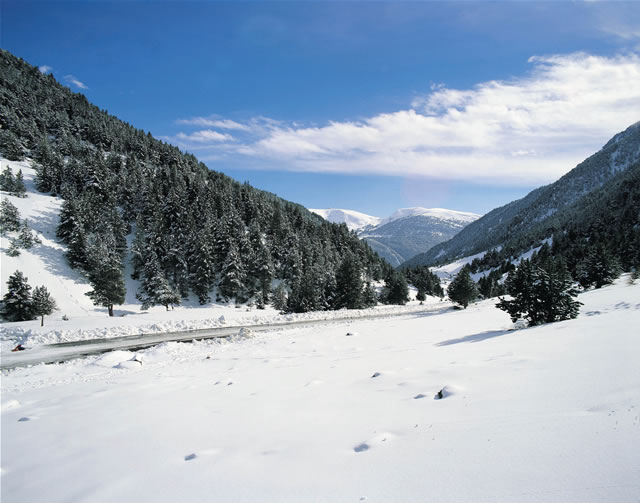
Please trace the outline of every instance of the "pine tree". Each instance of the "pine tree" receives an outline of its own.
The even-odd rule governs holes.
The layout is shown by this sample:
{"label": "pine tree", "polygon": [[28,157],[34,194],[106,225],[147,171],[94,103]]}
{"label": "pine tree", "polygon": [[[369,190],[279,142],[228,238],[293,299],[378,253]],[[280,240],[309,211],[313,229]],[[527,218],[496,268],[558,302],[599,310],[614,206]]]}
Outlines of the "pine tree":
{"label": "pine tree", "polygon": [[25,249],[30,249],[36,244],[41,244],[41,241],[38,237],[30,228],[26,220],[24,220],[20,228],[20,232],[18,238],[18,242],[21,247]]}
{"label": "pine tree", "polygon": [[22,170],[20,169],[17,174],[13,184],[13,190],[10,192],[17,197],[26,198],[27,196],[26,185],[25,187],[24,180]]}
{"label": "pine tree", "polygon": [[335,308],[359,309],[363,307],[363,287],[364,283],[360,264],[357,258],[348,251],[336,273],[336,299]]}
{"label": "pine tree", "polygon": [[220,287],[220,291],[227,300],[234,297],[237,299],[243,295],[245,272],[244,267],[241,261],[239,251],[235,241],[231,241],[228,250],[227,256],[224,261],[221,273]]}
{"label": "pine tree", "polygon": [[521,318],[527,319],[530,325],[534,325],[575,318],[578,314],[581,303],[574,300],[578,292],[573,286],[572,280],[563,261],[550,258],[539,264],[528,260],[522,261],[517,269],[509,274],[505,282],[505,286],[512,300],[501,299],[496,307],[508,313],[514,322]]}
{"label": "pine tree", "polygon": [[113,316],[113,304],[124,304],[126,291],[123,272],[122,258],[117,249],[116,240],[112,233],[107,234],[90,234],[87,239],[87,262],[90,280],[93,290],[85,294],[96,304],[107,308],[109,316]]}
{"label": "pine tree", "polygon": [[450,299],[454,302],[461,305],[466,309],[470,303],[478,297],[478,292],[476,284],[471,278],[469,272],[469,268],[465,266],[459,272],[449,286],[447,292]]}
{"label": "pine tree", "polygon": [[0,206],[0,234],[5,235],[9,232],[13,232],[19,230],[20,226],[19,211],[8,199],[2,199]]}
{"label": "pine tree", "polygon": [[150,250],[147,256],[142,275],[142,280],[141,291],[136,294],[136,298],[142,302],[141,309],[145,310],[154,305],[161,305],[165,306],[166,310],[169,310],[169,306],[180,305],[180,295],[171,286],[165,277],[162,271],[156,255],[154,251]]}
{"label": "pine tree", "polygon": [[34,314],[41,317],[41,327],[44,323],[44,315],[50,315],[57,307],[56,303],[55,301],[45,286],[38,286],[34,288],[32,297]]}
{"label": "pine tree", "polygon": [[619,262],[601,242],[596,245],[591,247],[587,256],[583,262],[578,265],[577,272],[578,281],[585,289],[593,285],[597,290],[603,286],[611,283],[619,276],[620,272]]}
{"label": "pine tree", "polygon": [[388,304],[392,304],[403,305],[407,303],[409,299],[409,291],[405,275],[398,271],[392,270],[385,279],[385,285],[383,295],[383,300]]}
{"label": "pine tree", "polygon": [[0,175],[0,190],[11,193],[14,189],[15,183],[15,178],[11,169],[8,165],[7,165]]}
{"label": "pine tree", "polygon": [[364,289],[363,294],[362,300],[363,302],[363,306],[367,308],[377,306],[378,299],[377,294],[371,282],[367,282]]}
{"label": "pine tree", "polygon": [[17,270],[9,278],[7,282],[7,293],[3,296],[1,313],[4,319],[14,322],[31,320],[35,317],[31,292],[31,287],[28,283],[28,278],[24,277],[23,273]]}
{"label": "pine tree", "polygon": [[288,295],[286,287],[284,282],[280,282],[274,291],[271,299],[273,307],[278,311],[282,311],[286,310],[287,306],[287,299]]}

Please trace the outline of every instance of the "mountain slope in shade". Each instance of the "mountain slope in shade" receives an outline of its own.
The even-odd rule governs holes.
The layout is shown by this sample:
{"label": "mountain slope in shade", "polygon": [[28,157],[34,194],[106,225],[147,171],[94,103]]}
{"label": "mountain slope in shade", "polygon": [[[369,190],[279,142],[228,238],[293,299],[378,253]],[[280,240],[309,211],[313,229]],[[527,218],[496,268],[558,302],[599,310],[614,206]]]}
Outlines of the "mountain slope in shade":
{"label": "mountain slope in shade", "polygon": [[536,189],[523,198],[493,210],[475,222],[469,225],[452,238],[415,257],[403,265],[410,267],[417,265],[434,265],[447,263],[462,257],[471,255],[497,247],[507,247],[515,253],[531,247],[530,236],[531,231],[548,223],[550,228],[559,215],[623,172],[640,159],[640,121],[616,135],[599,151],[585,160],[554,183]]}
{"label": "mountain slope in shade", "polygon": [[349,229],[356,231],[360,237],[368,242],[372,249],[392,265],[397,266],[416,255],[425,251],[437,244],[447,240],[452,237],[468,224],[478,219],[481,215],[439,208],[412,207],[399,209],[387,218],[378,218],[351,210],[337,209],[316,209],[310,210],[333,223],[345,223]]}

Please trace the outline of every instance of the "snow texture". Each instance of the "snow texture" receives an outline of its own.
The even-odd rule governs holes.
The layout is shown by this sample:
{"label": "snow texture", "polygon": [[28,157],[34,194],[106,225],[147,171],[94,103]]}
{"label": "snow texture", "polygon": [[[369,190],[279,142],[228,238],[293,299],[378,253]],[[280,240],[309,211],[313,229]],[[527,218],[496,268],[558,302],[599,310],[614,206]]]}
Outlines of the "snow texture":
{"label": "snow texture", "polygon": [[166,343],[138,352],[120,351],[54,365],[40,365],[2,373],[2,502],[143,501],[325,502],[330,501],[547,502],[636,502],[640,491],[640,374],[637,366],[640,343],[636,328],[640,323],[640,284],[630,285],[626,276],[612,285],[579,295],[583,308],[579,319],[517,330],[491,300],[471,305],[467,310],[380,320],[355,320],[319,327],[282,330],[226,342]]}

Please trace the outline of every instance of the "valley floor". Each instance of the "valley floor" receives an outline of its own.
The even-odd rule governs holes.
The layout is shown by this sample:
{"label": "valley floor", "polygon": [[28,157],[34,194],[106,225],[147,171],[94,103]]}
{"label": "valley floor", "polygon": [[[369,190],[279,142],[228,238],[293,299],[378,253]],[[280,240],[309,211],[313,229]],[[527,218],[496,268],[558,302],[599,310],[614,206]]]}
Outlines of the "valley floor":
{"label": "valley floor", "polygon": [[[2,502],[137,501],[400,502],[421,501],[456,502],[637,502],[640,491],[640,336],[640,287],[622,278],[615,285],[580,295],[583,305],[579,319],[515,331],[507,316],[488,301],[445,314],[344,322],[325,327],[299,328],[263,334],[230,342],[167,343],[136,353],[118,351],[55,365],[40,365],[2,373]],[[434,399],[443,389],[443,399]]]}

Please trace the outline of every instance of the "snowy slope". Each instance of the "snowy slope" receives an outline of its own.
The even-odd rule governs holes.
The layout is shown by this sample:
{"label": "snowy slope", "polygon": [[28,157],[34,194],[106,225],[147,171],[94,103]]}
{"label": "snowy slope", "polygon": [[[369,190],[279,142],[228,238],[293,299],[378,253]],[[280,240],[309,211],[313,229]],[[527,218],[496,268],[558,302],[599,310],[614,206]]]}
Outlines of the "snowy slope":
{"label": "snowy slope", "polygon": [[23,272],[31,286],[45,285],[61,308],[58,317],[64,314],[71,317],[100,314],[94,307],[91,300],[83,294],[91,290],[90,283],[76,271],[70,268],[64,257],[65,247],[56,240],[56,228],[59,222],[59,214],[63,199],[39,193],[35,188],[33,181],[35,173],[29,166],[29,162],[10,162],[5,159],[0,159],[0,171],[9,166],[15,174],[21,168],[29,196],[25,198],[18,198],[1,191],[0,197],[5,198],[18,208],[21,220],[26,219],[43,243],[37,244],[30,250],[22,250],[19,257],[10,257],[5,253],[9,245],[9,237],[2,237],[0,243],[0,260],[1,278],[0,290],[4,296],[7,279],[17,270]]}
{"label": "snowy slope", "polygon": [[[509,317],[487,301],[447,314],[348,323],[270,333],[229,343],[166,344],[137,353],[116,352],[58,365],[42,365],[13,371],[2,375],[2,501],[103,502],[123,501],[344,502],[589,502],[635,503],[640,493],[640,374],[637,366],[640,342],[634,327],[640,326],[640,287],[622,278],[614,285],[580,295],[583,305],[579,319],[510,332]],[[444,388],[444,399],[433,399]]]}
{"label": "snowy slope", "polygon": [[375,226],[382,220],[381,218],[369,215],[352,210],[340,209],[308,209],[312,212],[317,214],[326,220],[333,223],[345,223],[350,230],[357,230],[369,226]]}

